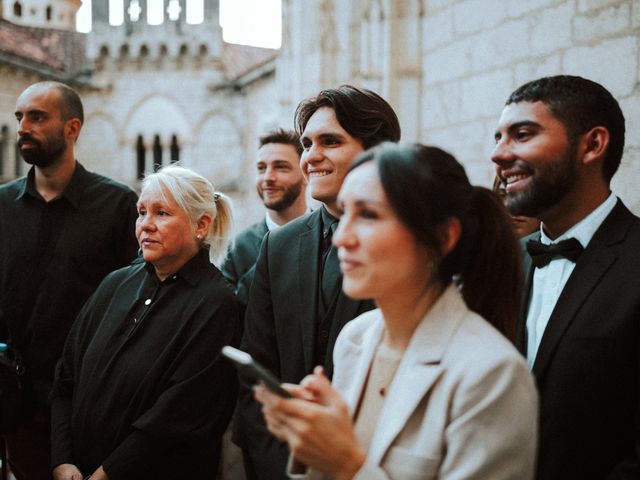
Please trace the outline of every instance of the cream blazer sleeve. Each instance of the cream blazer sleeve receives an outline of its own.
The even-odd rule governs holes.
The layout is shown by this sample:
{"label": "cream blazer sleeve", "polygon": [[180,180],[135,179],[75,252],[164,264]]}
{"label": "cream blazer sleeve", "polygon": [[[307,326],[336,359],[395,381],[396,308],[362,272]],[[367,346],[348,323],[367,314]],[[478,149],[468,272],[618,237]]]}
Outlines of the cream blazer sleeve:
{"label": "cream blazer sleeve", "polygon": [[[506,339],[478,315],[468,310],[457,290],[450,286],[422,321],[415,333],[399,367],[378,420],[366,462],[356,476],[357,480],[399,479],[406,480],[430,479],[453,480],[526,480],[534,477],[537,436],[537,394],[532,377],[522,357]],[[379,310],[374,310],[349,323],[342,332],[336,346],[334,387],[344,396],[353,413],[359,399],[374,351],[383,331],[383,319]]]}

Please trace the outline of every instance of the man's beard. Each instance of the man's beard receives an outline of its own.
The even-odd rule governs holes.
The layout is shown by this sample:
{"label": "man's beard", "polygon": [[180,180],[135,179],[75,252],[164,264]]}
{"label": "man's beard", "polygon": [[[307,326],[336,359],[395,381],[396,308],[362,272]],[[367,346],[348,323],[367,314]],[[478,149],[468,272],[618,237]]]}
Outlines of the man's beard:
{"label": "man's beard", "polygon": [[577,142],[572,142],[563,156],[556,161],[547,163],[543,166],[539,166],[533,169],[527,165],[523,169],[534,172],[529,186],[523,190],[512,194],[507,193],[506,200],[506,205],[511,214],[530,217],[536,217],[552,208],[566,195],[575,183],[577,178],[577,167],[576,163],[577,151]]}
{"label": "man's beard", "polygon": [[25,162],[34,166],[44,168],[51,166],[61,157],[66,148],[66,145],[62,130],[58,135],[49,138],[43,143],[28,135],[21,136],[18,141],[18,148],[22,143],[29,142],[34,148],[25,149],[19,148],[20,153]]}
{"label": "man's beard", "polygon": [[300,180],[299,182],[285,189],[282,196],[276,200],[265,199],[261,187],[258,191],[265,207],[271,210],[277,211],[281,211],[286,209],[295,203],[301,192],[304,180]]}

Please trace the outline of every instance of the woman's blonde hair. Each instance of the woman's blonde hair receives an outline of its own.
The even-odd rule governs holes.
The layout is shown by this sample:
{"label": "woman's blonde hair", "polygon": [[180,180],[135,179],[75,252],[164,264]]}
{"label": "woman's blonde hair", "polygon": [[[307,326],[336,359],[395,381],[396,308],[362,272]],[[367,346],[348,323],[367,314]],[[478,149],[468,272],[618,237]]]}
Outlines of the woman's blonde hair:
{"label": "woman's blonde hair", "polygon": [[232,205],[229,197],[222,193],[216,192],[211,182],[201,175],[189,169],[176,164],[172,164],[161,168],[157,172],[147,175],[142,182],[142,190],[151,190],[159,193],[166,200],[165,192],[169,192],[180,208],[184,210],[192,221],[196,222],[205,214],[211,215],[212,222],[207,235],[202,241],[202,248],[208,248],[211,262],[217,265],[223,260],[226,254],[233,225]]}

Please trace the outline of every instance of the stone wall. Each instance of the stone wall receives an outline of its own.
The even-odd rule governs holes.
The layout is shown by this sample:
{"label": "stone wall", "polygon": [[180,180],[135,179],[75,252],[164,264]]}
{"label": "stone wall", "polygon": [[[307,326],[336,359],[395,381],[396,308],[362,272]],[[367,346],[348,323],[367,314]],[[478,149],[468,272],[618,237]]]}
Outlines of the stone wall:
{"label": "stone wall", "polygon": [[640,139],[637,134],[640,120],[639,84],[640,1],[634,0],[581,0],[569,1],[539,0],[524,2],[517,0],[471,0],[449,1],[427,0],[425,4],[423,58],[422,64],[425,74],[421,140],[448,148],[464,162],[471,176],[476,182],[489,185],[493,175],[488,159],[493,147],[493,133],[504,102],[511,91],[527,81],[546,75],[567,74],[581,75],[603,84],[619,101],[627,120],[626,148],[622,165],[614,180],[614,189],[636,212],[640,212],[640,195],[635,187],[640,179]]}
{"label": "stone wall", "polygon": [[[367,86],[381,93],[398,110],[405,141],[419,141],[440,146],[454,154],[464,163],[473,182],[489,186],[495,173],[489,159],[493,144],[493,133],[503,105],[510,92],[525,82],[545,75],[564,74],[581,75],[602,83],[619,101],[627,119],[627,142],[623,163],[612,187],[636,213],[640,213],[640,194],[634,187],[640,180],[640,139],[636,133],[640,124],[639,72],[640,0],[355,0],[346,4],[335,0],[285,0],[283,49],[277,77],[286,79],[287,88],[281,89],[281,104],[289,106],[323,88],[347,82]],[[328,41],[331,32],[338,34],[336,41]],[[314,28],[309,28],[309,18],[314,18]]]}

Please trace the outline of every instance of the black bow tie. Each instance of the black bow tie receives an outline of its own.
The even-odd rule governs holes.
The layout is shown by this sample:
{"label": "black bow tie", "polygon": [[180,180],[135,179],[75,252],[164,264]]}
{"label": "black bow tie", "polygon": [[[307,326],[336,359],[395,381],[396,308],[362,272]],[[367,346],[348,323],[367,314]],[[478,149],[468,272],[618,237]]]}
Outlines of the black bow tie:
{"label": "black bow tie", "polygon": [[546,245],[538,241],[533,240],[527,241],[526,248],[531,257],[534,267],[541,268],[547,265],[553,258],[558,256],[563,257],[575,263],[582,253],[584,249],[578,240],[574,238],[570,238],[559,242],[555,244]]}

